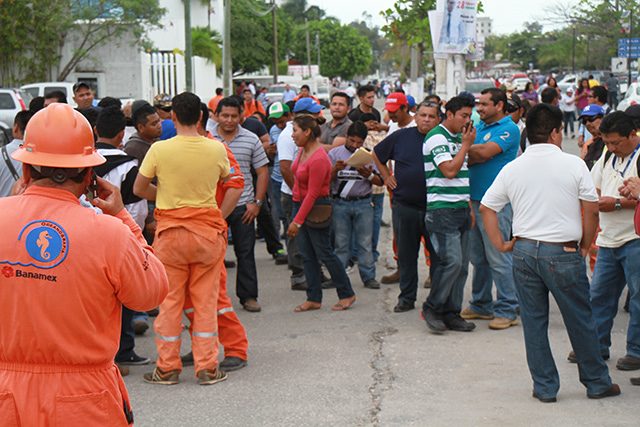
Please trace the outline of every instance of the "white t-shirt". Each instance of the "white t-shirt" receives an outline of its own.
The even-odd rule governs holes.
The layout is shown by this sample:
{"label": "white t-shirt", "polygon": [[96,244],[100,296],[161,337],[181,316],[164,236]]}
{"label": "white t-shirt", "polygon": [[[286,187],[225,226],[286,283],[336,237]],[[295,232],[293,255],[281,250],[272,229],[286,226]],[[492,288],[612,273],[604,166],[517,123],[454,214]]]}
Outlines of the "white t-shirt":
{"label": "white t-shirt", "polygon": [[[636,153],[621,159],[613,155],[604,163],[605,153],[593,166],[591,173],[595,185],[602,197],[608,197],[621,198],[618,189],[626,178],[638,176],[637,163],[637,156],[640,155],[640,149]],[[616,248],[638,238],[634,228],[634,209],[623,209],[619,211],[607,212],[600,212],[600,223],[601,231],[597,236],[596,244],[603,247]],[[621,175],[624,170],[624,177]]]}
{"label": "white t-shirt", "polygon": [[533,144],[519,157],[505,166],[500,172],[480,203],[497,212],[501,211],[506,204],[511,203],[513,210],[513,236],[548,242],[557,242],[580,241],[582,237],[582,221],[580,200],[595,202],[598,198],[593,182],[585,163],[578,157],[561,151],[560,147],[550,144]]}
{"label": "white t-shirt", "polygon": [[[279,161],[287,160],[293,163],[298,153],[298,148],[292,138],[293,126],[293,122],[288,122],[278,137],[277,146],[278,157]],[[281,192],[292,196],[292,188],[291,190],[284,179],[283,180],[281,186]]]}
{"label": "white t-shirt", "polygon": [[400,129],[405,128],[415,127],[417,125],[416,124],[415,120],[412,120],[409,124],[403,127],[400,127],[397,122],[390,121],[389,125],[389,129],[387,135],[388,136],[392,134],[394,132]]}

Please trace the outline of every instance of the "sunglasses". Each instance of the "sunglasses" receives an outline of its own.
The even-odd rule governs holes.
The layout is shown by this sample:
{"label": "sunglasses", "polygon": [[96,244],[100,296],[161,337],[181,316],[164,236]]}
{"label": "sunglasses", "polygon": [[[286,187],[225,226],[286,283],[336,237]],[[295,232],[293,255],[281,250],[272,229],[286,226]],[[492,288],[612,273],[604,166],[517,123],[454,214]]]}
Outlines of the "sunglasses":
{"label": "sunglasses", "polygon": [[584,125],[588,124],[586,123],[591,123],[595,121],[597,119],[601,117],[599,116],[594,116],[590,117],[584,117],[581,119],[581,123]]}

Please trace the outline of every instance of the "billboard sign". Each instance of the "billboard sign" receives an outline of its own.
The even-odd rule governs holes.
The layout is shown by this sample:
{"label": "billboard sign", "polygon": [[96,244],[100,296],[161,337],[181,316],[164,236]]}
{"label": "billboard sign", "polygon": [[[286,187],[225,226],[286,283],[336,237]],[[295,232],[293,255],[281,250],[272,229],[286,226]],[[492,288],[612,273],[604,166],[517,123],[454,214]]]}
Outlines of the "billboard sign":
{"label": "billboard sign", "polygon": [[477,0],[438,0],[435,13],[429,13],[433,44],[435,53],[440,54],[475,54],[477,49],[476,32],[476,22]]}

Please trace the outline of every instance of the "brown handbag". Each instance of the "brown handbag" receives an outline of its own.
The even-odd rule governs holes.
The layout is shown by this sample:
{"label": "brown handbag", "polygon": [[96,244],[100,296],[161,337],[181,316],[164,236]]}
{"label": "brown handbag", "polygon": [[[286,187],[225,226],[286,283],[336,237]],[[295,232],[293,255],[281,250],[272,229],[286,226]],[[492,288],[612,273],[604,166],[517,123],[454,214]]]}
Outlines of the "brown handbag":
{"label": "brown handbag", "polygon": [[316,202],[316,203],[310,211],[307,216],[305,220],[304,225],[310,228],[321,229],[329,227],[331,223],[332,217],[332,204],[320,204]]}

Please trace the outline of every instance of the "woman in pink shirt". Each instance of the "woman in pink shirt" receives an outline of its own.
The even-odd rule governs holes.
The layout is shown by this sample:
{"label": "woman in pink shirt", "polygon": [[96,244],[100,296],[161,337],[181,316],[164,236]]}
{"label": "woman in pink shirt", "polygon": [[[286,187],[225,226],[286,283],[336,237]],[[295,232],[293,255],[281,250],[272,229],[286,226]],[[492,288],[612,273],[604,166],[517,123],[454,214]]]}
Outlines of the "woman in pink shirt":
{"label": "woman in pink shirt", "polygon": [[335,311],[347,310],[355,302],[356,298],[349,279],[343,266],[335,254],[332,246],[330,228],[330,217],[324,228],[310,227],[305,221],[315,205],[331,205],[329,197],[331,172],[331,162],[319,139],[321,132],[317,119],[311,115],[301,115],[294,119],[292,139],[301,149],[291,168],[295,178],[293,193],[293,219],[288,229],[288,237],[297,239],[298,245],[304,261],[303,266],[308,286],[306,301],[295,308],[294,312],[300,312],[321,309],[322,295],[320,260],[327,267],[340,300],[331,309]]}
{"label": "woman in pink shirt", "polygon": [[578,110],[577,113],[578,117],[581,115],[582,111],[589,103],[588,97],[591,93],[589,85],[589,81],[586,77],[580,80],[578,88],[575,94],[575,100],[576,106]]}

